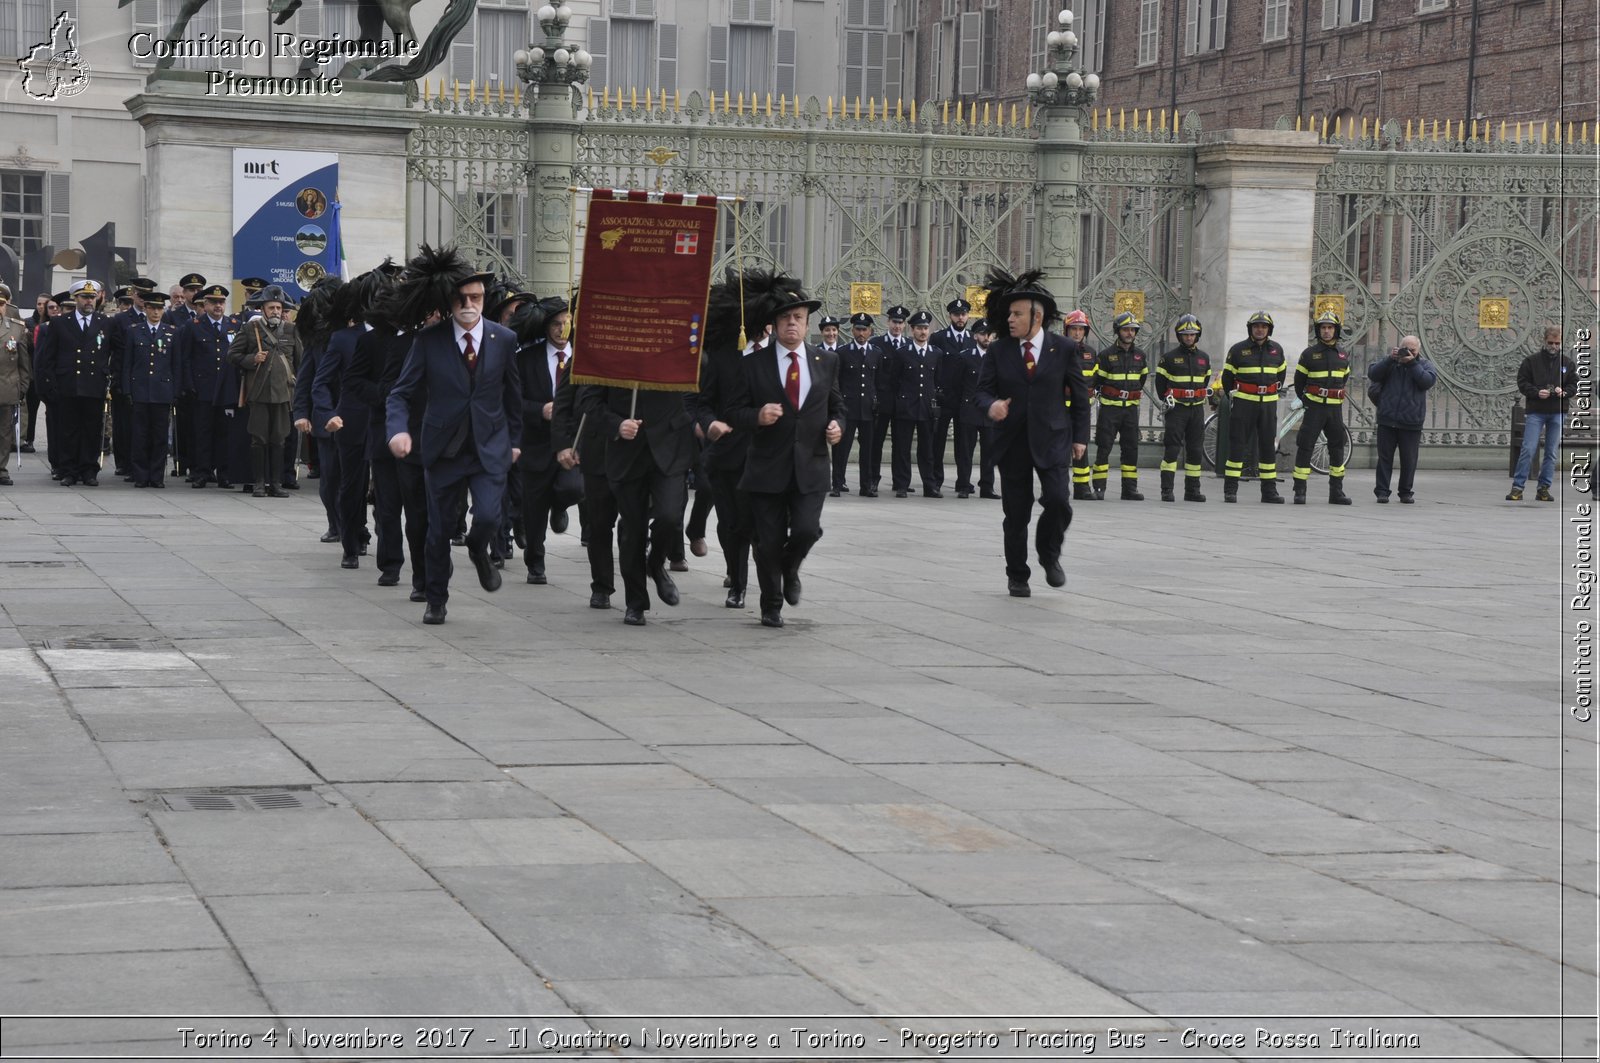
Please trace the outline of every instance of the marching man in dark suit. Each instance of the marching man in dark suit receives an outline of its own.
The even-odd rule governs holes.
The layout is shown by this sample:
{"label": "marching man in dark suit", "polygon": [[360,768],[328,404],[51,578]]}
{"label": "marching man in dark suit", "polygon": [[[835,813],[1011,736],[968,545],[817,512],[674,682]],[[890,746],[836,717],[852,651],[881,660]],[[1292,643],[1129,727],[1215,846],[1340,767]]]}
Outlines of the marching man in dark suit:
{"label": "marching man in dark suit", "polygon": [[[489,548],[498,531],[507,474],[521,450],[521,386],[515,359],[516,334],[483,318],[485,287],[493,275],[474,271],[454,248],[435,250],[426,245],[409,263],[398,293],[398,321],[423,322],[436,313],[444,319],[419,331],[387,400],[386,415],[390,451],[403,460],[417,447],[420,451],[428,496],[424,624],[444,624],[451,568],[449,539],[453,517],[469,487],[473,500],[473,519],[466,546],[483,588],[492,592],[501,586],[501,576],[489,557]],[[424,403],[420,439],[414,442],[410,431],[412,404]]]}
{"label": "marching man in dark suit", "polygon": [[567,510],[582,497],[581,474],[565,468],[556,461],[552,430],[557,390],[569,376],[572,351],[569,334],[570,310],[564,298],[550,297],[519,310],[512,319],[520,342],[518,359],[523,390],[522,454],[517,464],[522,484],[520,519],[524,522],[526,582],[538,585],[547,583],[546,560],[547,528],[559,532],[568,527]]}
{"label": "marching man in dark suit", "polygon": [[753,433],[740,488],[749,493],[754,530],[756,568],[761,592],[761,624],[770,627],[783,627],[782,604],[798,605],[801,599],[800,566],[820,535],[820,516],[831,481],[829,446],[840,442],[843,401],[838,388],[838,355],[805,343],[810,314],[821,306],[797,288],[774,294],[768,314],[775,327],[770,343],[744,360],[745,373],[737,382],[729,414],[734,431]]}
{"label": "marching man in dark suit", "polygon": [[1059,560],[1065,533],[1072,520],[1070,470],[1072,461],[1085,455],[1089,436],[1088,391],[1080,366],[1078,344],[1046,331],[1046,324],[1058,314],[1054,297],[1040,285],[1041,271],[1028,271],[1015,278],[997,268],[990,271],[985,312],[989,320],[1006,321],[1009,336],[996,342],[984,359],[977,386],[976,402],[996,425],[994,434],[996,457],[1002,484],[1004,548],[1009,593],[1017,598],[1030,596],[1027,534],[1035,496],[1033,478],[1038,476],[1043,510],[1036,532],[1036,551],[1050,587],[1062,587],[1066,581]]}

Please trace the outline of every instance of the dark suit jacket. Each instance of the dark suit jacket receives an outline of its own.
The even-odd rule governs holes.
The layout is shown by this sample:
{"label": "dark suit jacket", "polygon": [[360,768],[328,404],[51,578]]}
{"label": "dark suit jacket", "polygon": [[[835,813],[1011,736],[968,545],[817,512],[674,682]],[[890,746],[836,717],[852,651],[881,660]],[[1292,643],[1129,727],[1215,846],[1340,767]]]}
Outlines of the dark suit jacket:
{"label": "dark suit jacket", "polygon": [[[708,432],[712,422],[719,420],[732,426],[732,411],[748,359],[737,349],[731,348],[704,355],[700,376],[701,390],[689,399],[690,410],[703,432]],[[708,470],[737,471],[744,468],[752,433],[737,430],[705,445],[704,460]]]}
{"label": "dark suit jacket", "polygon": [[311,419],[314,429],[321,431],[329,419],[336,415],[346,423],[341,432],[353,430],[356,434],[365,435],[370,414],[364,402],[346,397],[343,387],[345,374],[356,347],[365,330],[363,324],[340,329],[333,332],[318,359],[311,389]]}
{"label": "dark suit jacket", "polygon": [[[693,463],[697,450],[686,393],[640,389],[634,406],[633,389],[616,387],[583,387],[578,394],[578,414],[588,418],[587,425],[598,425],[607,441],[606,456],[606,476],[615,483],[647,476],[654,468],[664,475],[683,475]],[[634,418],[644,421],[644,430],[632,440],[623,440],[619,434],[622,421],[629,418],[630,408],[634,409]],[[591,466],[587,472],[593,476],[597,470]]]}
{"label": "dark suit jacket", "polygon": [[181,381],[184,376],[181,348],[177,341],[177,331],[171,324],[161,324],[153,335],[147,324],[128,327],[114,335],[112,372],[118,382],[118,390],[134,402],[170,405],[177,400]]}
{"label": "dark suit jacket", "polygon": [[103,398],[107,392],[113,340],[121,329],[100,312],[93,315],[87,332],[80,329],[75,311],[60,315],[43,331],[34,364],[36,387],[46,401],[52,398]]}
{"label": "dark suit jacket", "polygon": [[[552,444],[552,420],[546,420],[542,414],[545,403],[553,403],[557,389],[553,387],[550,369],[550,348],[546,340],[535,343],[522,345],[517,356],[523,387],[523,428],[520,465],[525,470],[539,472],[548,468],[554,459],[555,450]],[[563,381],[571,374],[570,348],[567,366],[562,372]]]}
{"label": "dark suit jacket", "polygon": [[465,426],[470,425],[471,440],[484,471],[494,476],[508,473],[512,460],[511,449],[521,441],[521,383],[515,360],[517,341],[512,330],[485,320],[474,372],[470,373],[455,339],[453,322],[447,319],[418,332],[387,400],[387,439],[409,430],[412,403],[423,403],[421,437],[412,444],[420,449],[422,466],[429,467],[444,459]]}
{"label": "dark suit jacket", "polygon": [[981,354],[975,345],[964,349],[951,359],[957,368],[952,393],[956,407],[950,411],[958,423],[981,428],[992,425],[985,410],[979,408],[976,401],[977,383],[984,362],[991,356],[987,353]]}
{"label": "dark suit jacket", "polygon": [[[843,417],[843,400],[838,387],[838,355],[807,343],[805,353],[810,373],[810,387],[798,411],[791,403],[781,381],[777,346],[773,343],[743,358],[744,373],[739,376],[729,412],[736,432],[751,433],[748,458],[738,487],[749,492],[775,493],[787,491],[791,486],[803,493],[823,492],[831,486],[830,446],[825,436],[828,424]],[[758,417],[762,405],[780,402],[785,412],[773,425],[759,426]]]}
{"label": "dark suit jacket", "polygon": [[[997,461],[1005,461],[1010,447],[1026,447],[1035,467],[1044,468],[1071,464],[1073,443],[1089,443],[1089,393],[1081,371],[1079,345],[1060,335],[1045,333],[1032,379],[1027,374],[1019,340],[1009,337],[998,339],[991,347],[981,366],[975,399],[984,416],[996,400],[1013,399],[1006,419],[994,423],[994,442]],[[1070,396],[1070,409],[1064,404]]]}
{"label": "dark suit jacket", "polygon": [[[221,335],[208,317],[203,315],[179,331],[178,339],[185,370],[183,389],[193,394],[199,403],[218,406],[233,406],[237,404],[238,382],[236,371],[226,357],[232,337],[239,329],[237,318],[225,315],[221,320]],[[224,382],[231,383],[231,394],[224,387]]]}
{"label": "dark suit jacket", "polygon": [[[386,417],[387,399],[402,369],[414,339],[412,334],[379,327],[360,338],[346,373],[344,387],[346,392],[366,396],[373,409],[369,427],[369,458],[373,460],[394,459],[387,446]],[[425,404],[425,391],[420,399],[414,396],[406,431],[416,440],[420,439],[422,428],[422,414]],[[414,448],[403,460],[409,464],[421,466],[420,450]]]}

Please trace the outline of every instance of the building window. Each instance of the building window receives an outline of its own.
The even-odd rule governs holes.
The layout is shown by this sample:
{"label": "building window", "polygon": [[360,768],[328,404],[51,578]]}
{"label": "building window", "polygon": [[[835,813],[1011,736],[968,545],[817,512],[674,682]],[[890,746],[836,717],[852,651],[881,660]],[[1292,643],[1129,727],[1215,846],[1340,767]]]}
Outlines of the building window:
{"label": "building window", "polygon": [[1221,50],[1225,44],[1227,9],[1227,0],[1187,0],[1185,54],[1194,54]]}
{"label": "building window", "polygon": [[478,192],[477,197],[479,208],[482,212],[485,247],[509,264],[520,263],[518,236],[521,230],[519,197],[513,194]]}
{"label": "building window", "polygon": [[1047,57],[1046,36],[1055,26],[1056,17],[1052,0],[1034,0],[1029,63],[1028,70],[1033,71],[1044,71],[1047,67]]}
{"label": "building window", "polygon": [[1160,23],[1160,0],[1140,0],[1137,65],[1149,65],[1155,63],[1158,58]]}
{"label": "building window", "polygon": [[655,22],[613,17],[610,21],[607,60],[607,75],[609,84],[626,89],[651,89],[656,81],[653,68],[655,58],[654,41]]}
{"label": "building window", "polygon": [[1418,7],[1418,14],[1424,14],[1438,12],[1447,10],[1449,6],[1449,0],[1419,0]]}
{"label": "building window", "polygon": [[843,73],[843,94],[846,99],[885,97],[887,90],[887,63],[889,43],[887,0],[846,0],[844,15],[845,63]]}
{"label": "building window", "polygon": [[773,52],[773,30],[768,26],[734,25],[729,27],[726,91],[736,95],[742,93],[752,98],[773,92],[774,57]]}
{"label": "building window", "polygon": [[476,81],[494,90],[504,85],[509,97],[512,87],[518,83],[513,57],[516,50],[528,48],[531,35],[529,15],[527,11],[479,6],[477,10],[478,28]]}
{"label": "building window", "polygon": [[[8,57],[25,56],[30,48],[47,40],[56,13],[54,9],[36,0],[0,0],[0,53]],[[79,47],[83,46],[80,27]]]}
{"label": "building window", "polygon": [[1285,40],[1288,36],[1290,0],[1265,0],[1263,23],[1263,42],[1272,42]]}
{"label": "building window", "polygon": [[1098,72],[1103,68],[1107,0],[1072,0],[1071,7],[1075,14],[1074,29],[1079,39],[1079,62],[1087,71]]}
{"label": "building window", "polygon": [[980,80],[979,91],[985,94],[994,94],[997,90],[997,78],[1000,23],[998,7],[989,7],[982,12],[982,46],[980,62]]}
{"label": "building window", "polygon": [[1322,29],[1333,29],[1372,21],[1375,7],[1375,0],[1323,0],[1322,21]]}
{"label": "building window", "polygon": [[21,257],[43,245],[45,241],[46,212],[45,207],[45,179],[43,173],[2,172],[0,176],[0,241]]}

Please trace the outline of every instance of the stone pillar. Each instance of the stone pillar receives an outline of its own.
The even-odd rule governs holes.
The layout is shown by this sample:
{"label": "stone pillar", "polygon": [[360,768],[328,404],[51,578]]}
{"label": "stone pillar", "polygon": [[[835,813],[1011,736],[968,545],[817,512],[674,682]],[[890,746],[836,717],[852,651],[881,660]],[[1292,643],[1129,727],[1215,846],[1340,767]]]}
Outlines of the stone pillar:
{"label": "stone pillar", "polygon": [[1309,342],[1316,181],[1320,170],[1335,159],[1338,149],[1320,145],[1314,132],[1247,130],[1227,130],[1206,136],[1196,149],[1196,198],[1192,253],[1193,291],[1191,305],[1204,324],[1207,348],[1219,364],[1229,346],[1247,337],[1245,321],[1256,310],[1265,310],[1275,318],[1273,337],[1282,345],[1291,363]]}
{"label": "stone pillar", "polygon": [[1078,201],[1084,147],[1081,135],[1082,109],[1071,104],[1041,107],[1042,130],[1039,140],[1039,181],[1042,191],[1032,260],[1025,265],[1045,270],[1045,286],[1056,296],[1064,314],[1076,304],[1081,280],[1078,274],[1081,218]]}
{"label": "stone pillar", "polygon": [[207,95],[206,72],[165,70],[149,75],[144,90],[124,103],[144,131],[146,157],[145,192],[147,227],[144,256],[150,275],[169,286],[183,272],[196,271],[221,284],[233,278],[233,148],[255,148],[338,153],[342,235],[350,270],[360,272],[377,265],[386,255],[402,261],[408,254],[405,213],[395,206],[407,202],[407,140],[419,121],[408,109],[403,85],[346,80],[339,95],[282,98]]}
{"label": "stone pillar", "polygon": [[531,174],[529,192],[534,217],[530,276],[526,278],[531,290],[542,296],[568,293],[569,286],[576,283],[572,262],[578,253],[573,222],[573,194],[568,189],[576,185],[575,172],[579,123],[575,116],[568,84],[542,84],[531,108]]}

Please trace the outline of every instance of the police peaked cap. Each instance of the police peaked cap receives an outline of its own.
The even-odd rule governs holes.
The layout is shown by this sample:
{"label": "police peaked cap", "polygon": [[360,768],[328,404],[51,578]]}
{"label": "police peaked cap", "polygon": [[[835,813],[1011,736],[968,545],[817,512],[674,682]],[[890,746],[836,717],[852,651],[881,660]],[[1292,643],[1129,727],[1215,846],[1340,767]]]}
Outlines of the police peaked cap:
{"label": "police peaked cap", "polygon": [[909,318],[909,324],[912,326],[932,325],[934,319],[931,313],[925,310],[919,310]]}
{"label": "police peaked cap", "polygon": [[852,326],[870,328],[874,327],[874,318],[869,314],[864,312],[860,312],[855,314],[849,319]]}
{"label": "police peaked cap", "polygon": [[946,313],[952,315],[960,313],[968,313],[972,308],[970,303],[963,298],[959,297],[946,304]]}

